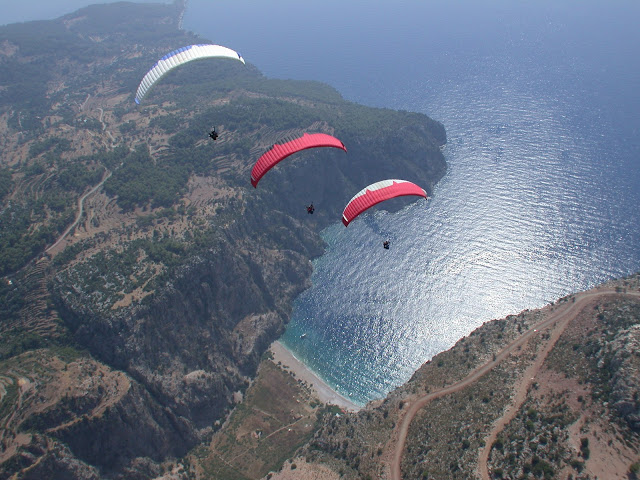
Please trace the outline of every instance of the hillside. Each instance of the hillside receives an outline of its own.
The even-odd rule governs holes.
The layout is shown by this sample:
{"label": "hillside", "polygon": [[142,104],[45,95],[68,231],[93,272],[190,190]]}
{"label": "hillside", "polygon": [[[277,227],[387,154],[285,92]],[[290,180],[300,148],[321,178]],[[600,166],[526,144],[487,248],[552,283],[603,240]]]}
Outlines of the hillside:
{"label": "hillside", "polygon": [[[414,181],[430,191],[447,169],[441,150],[447,139],[442,125],[420,114],[365,107],[347,101],[325,84],[268,79],[250,64],[250,52],[243,52],[247,62],[195,62],[167,75],[137,107],[132,98],[143,74],[166,52],[185,45],[209,42],[178,28],[182,5],[141,5],[123,2],[89,7],[53,21],[31,22],[0,27],[0,445],[0,478],[153,478],[176,468],[177,460],[213,436],[254,380],[262,357],[287,324],[293,299],[310,284],[311,259],[323,253],[322,228],[339,221],[343,205],[363,186],[390,176]],[[349,151],[309,150],[268,173],[255,190],[249,183],[249,171],[259,155],[276,142],[305,131],[322,132],[340,137]],[[221,135],[214,144],[206,136],[214,124]],[[321,408],[316,404],[303,414],[315,419]],[[312,199],[317,209],[312,217],[303,208]],[[293,441],[280,463],[300,444]]]}
{"label": "hillside", "polygon": [[636,479],[640,470],[640,384],[638,348],[640,340],[640,274],[599,287],[563,298],[544,308],[488,322],[421,367],[405,385],[357,413],[324,416],[314,435],[278,473],[267,475],[271,480],[298,479],[420,478],[425,479],[515,479],[538,478],[585,479]]}

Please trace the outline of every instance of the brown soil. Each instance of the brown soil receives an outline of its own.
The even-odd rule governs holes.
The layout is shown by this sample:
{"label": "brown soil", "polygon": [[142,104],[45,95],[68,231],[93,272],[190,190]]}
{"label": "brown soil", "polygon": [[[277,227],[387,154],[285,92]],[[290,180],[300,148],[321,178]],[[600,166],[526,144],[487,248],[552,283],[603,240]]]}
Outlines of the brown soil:
{"label": "brown soil", "polygon": [[[410,398],[405,404],[410,407],[403,410],[404,414],[398,419],[398,426],[395,430],[391,440],[387,445],[383,458],[387,460],[389,466],[387,472],[389,478],[398,480],[402,478],[400,469],[402,456],[411,422],[419,411],[431,401],[458,391],[468,386],[490,371],[509,355],[513,354],[532,337],[540,335],[546,330],[549,334],[546,340],[546,347],[542,348],[516,388],[512,406],[506,410],[503,416],[497,420],[492,431],[486,439],[486,447],[481,452],[479,460],[479,473],[484,480],[489,479],[486,463],[491,446],[497,435],[513,416],[526,396],[527,390],[534,379],[548,353],[566,327],[590,301],[607,295],[616,294],[615,290],[603,288],[577,294],[574,301],[551,307],[545,307],[546,315],[541,322],[505,347],[494,359],[477,368],[462,380],[435,392],[419,397]],[[592,469],[600,471],[600,464],[596,461]],[[640,296],[640,293],[634,292],[627,295]]]}

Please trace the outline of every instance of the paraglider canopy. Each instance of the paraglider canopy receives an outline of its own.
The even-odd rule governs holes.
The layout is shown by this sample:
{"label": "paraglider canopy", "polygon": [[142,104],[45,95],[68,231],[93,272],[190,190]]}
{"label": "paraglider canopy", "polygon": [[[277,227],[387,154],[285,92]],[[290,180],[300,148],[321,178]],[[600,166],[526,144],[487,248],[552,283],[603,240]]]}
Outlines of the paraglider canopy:
{"label": "paraglider canopy", "polygon": [[356,194],[348,203],[343,212],[342,221],[345,227],[360,214],[369,208],[379,203],[396,197],[413,195],[427,198],[426,191],[414,183],[403,180],[392,179],[377,182],[366,187]]}
{"label": "paraglider canopy", "polygon": [[341,149],[347,151],[343,143],[338,139],[330,135],[319,133],[312,134],[304,133],[302,137],[297,138],[282,144],[275,144],[258,159],[251,172],[251,184],[256,188],[259,181],[268,171],[285,158],[299,151],[311,148],[322,147],[332,147]]}
{"label": "paraglider canopy", "polygon": [[135,98],[135,102],[139,104],[151,87],[167,73],[171,70],[179,66],[192,61],[210,58],[228,58],[238,60],[244,64],[245,62],[241,55],[235,51],[219,45],[202,44],[186,46],[171,52],[162,57],[144,76],[137,90]]}

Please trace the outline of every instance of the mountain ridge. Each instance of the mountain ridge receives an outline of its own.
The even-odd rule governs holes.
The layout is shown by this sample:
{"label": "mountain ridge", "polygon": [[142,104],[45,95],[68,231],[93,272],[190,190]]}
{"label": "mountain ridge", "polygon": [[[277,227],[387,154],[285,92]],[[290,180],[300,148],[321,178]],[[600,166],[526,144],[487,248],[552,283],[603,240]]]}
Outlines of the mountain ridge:
{"label": "mountain ridge", "polygon": [[[181,46],[207,41],[179,28],[181,5],[138,5],[125,2],[87,7],[55,20],[0,27],[0,161],[1,197],[0,292],[0,362],[2,429],[1,475],[36,478],[60,472],[66,478],[154,478],[175,467],[175,461],[216,431],[253,380],[263,355],[287,324],[295,297],[310,285],[311,259],[321,255],[325,246],[318,232],[339,220],[341,209],[352,193],[391,171],[431,190],[447,169],[440,147],[447,141],[443,126],[423,115],[366,107],[346,101],[327,84],[267,79],[252,65],[194,63],[166,76],[136,108],[132,98],[143,73],[163,54]],[[249,185],[249,171],[259,152],[276,139],[307,130],[337,135],[350,152],[306,152],[268,173],[256,190]],[[317,209],[312,219],[303,208],[312,196]],[[206,134],[213,123],[221,135],[213,144]]]}

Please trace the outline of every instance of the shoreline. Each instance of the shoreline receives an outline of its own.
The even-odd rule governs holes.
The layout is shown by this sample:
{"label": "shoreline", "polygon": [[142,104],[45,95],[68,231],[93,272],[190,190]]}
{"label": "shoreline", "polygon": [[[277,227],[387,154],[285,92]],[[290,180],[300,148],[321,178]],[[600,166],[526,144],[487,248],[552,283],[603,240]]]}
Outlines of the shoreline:
{"label": "shoreline", "polygon": [[359,411],[362,407],[356,404],[333,389],[315,373],[302,362],[294,356],[292,352],[288,349],[280,342],[276,340],[271,345],[269,349],[273,356],[273,362],[276,364],[281,363],[281,367],[294,373],[297,378],[302,380],[308,384],[318,398],[322,403],[335,405],[340,407],[347,411],[354,412]]}

